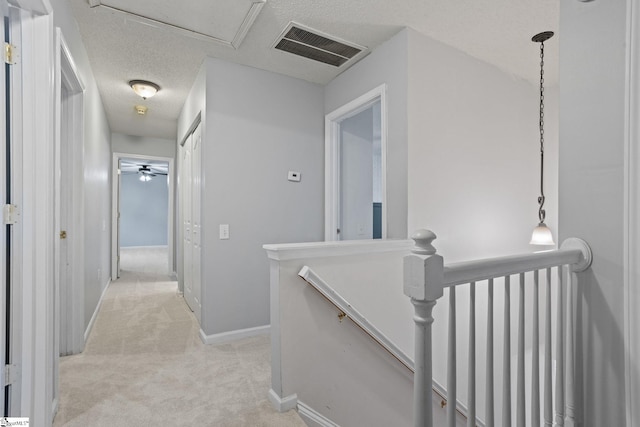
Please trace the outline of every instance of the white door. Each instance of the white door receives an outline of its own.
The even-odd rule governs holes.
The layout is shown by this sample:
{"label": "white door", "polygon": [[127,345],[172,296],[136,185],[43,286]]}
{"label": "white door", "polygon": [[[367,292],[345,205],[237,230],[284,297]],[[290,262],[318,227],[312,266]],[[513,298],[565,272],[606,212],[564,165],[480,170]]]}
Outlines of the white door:
{"label": "white door", "polygon": [[72,180],[68,141],[69,141],[69,131],[68,127],[70,123],[68,106],[69,92],[65,86],[61,84],[60,113],[60,142],[59,169],[60,179],[58,195],[59,223],[58,277],[59,283],[59,314],[60,328],[58,332],[59,340],[59,354],[64,356],[72,353],[69,337],[70,320],[68,314],[70,309],[69,304],[70,300],[69,295],[71,290],[69,284],[70,277],[69,260],[69,247],[67,237],[67,230],[69,230],[69,221],[71,202],[70,190],[72,186]]}
{"label": "white door", "polygon": [[192,208],[191,212],[192,222],[192,273],[191,277],[192,281],[192,292],[193,304],[191,307],[197,319],[200,323],[201,309],[201,258],[202,248],[201,201],[201,162],[202,144],[201,125],[198,125],[192,135],[191,175],[192,177],[191,183],[192,190],[190,194],[192,199]]}
{"label": "white door", "polygon": [[182,197],[181,204],[183,212],[183,266],[184,296],[187,303],[191,310],[195,312],[197,305],[194,294],[193,287],[193,250],[192,209],[192,149],[193,135],[190,135],[185,142],[182,151],[182,168],[181,175],[182,191],[181,193]]}

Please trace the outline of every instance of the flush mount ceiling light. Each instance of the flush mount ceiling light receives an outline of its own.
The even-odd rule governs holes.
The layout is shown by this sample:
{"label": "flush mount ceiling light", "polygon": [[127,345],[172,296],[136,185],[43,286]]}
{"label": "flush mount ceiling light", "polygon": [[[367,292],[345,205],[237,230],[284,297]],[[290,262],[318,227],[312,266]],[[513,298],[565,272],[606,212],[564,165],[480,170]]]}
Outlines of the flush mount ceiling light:
{"label": "flush mount ceiling light", "polygon": [[144,99],[151,98],[159,91],[160,87],[155,83],[143,80],[132,80],[128,83],[135,93]]}
{"label": "flush mount ceiling light", "polygon": [[540,196],[538,197],[539,211],[538,209],[539,224],[534,228],[530,244],[535,245],[555,245],[551,231],[544,222],[546,213],[543,207],[545,200],[543,188],[544,164],[544,42],[555,34],[550,31],[546,31],[533,36],[532,41],[536,43],[540,43],[540,84],[539,123],[540,147]]}
{"label": "flush mount ceiling light", "polygon": [[136,105],[135,107],[134,105],[134,110],[140,115],[145,115],[148,109],[146,106],[140,105]]}

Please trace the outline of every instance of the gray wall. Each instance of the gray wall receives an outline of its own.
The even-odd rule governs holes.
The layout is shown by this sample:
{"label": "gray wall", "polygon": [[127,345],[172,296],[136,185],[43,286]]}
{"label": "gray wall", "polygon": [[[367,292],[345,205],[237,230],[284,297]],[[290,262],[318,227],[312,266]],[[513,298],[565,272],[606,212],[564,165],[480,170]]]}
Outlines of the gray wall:
{"label": "gray wall", "polygon": [[123,174],[121,178],[120,207],[120,243],[121,247],[142,246],[167,246],[168,221],[167,215],[168,209],[168,185],[166,176],[157,176],[146,182],[140,181],[138,174]]}
{"label": "gray wall", "polygon": [[559,222],[561,239],[574,236],[585,239],[591,246],[594,258],[592,268],[578,277],[580,282],[577,303],[578,326],[583,328],[576,342],[578,352],[584,359],[578,369],[585,396],[582,406],[584,426],[625,426],[625,383],[623,327],[624,303],[624,279],[623,260],[624,238],[623,220],[624,216],[625,112],[625,84],[626,62],[625,54],[627,2],[622,0],[589,2],[561,2],[560,109],[560,213]]}
{"label": "gray wall", "polygon": [[62,0],[51,0],[54,13],[54,25],[61,28],[82,80],[86,88],[84,102],[84,180],[85,270],[85,325],[87,326],[97,306],[100,297],[109,280],[110,273],[110,260],[111,228],[110,223],[111,201],[111,134],[106,116],[85,48],[75,21],[67,2]]}
{"label": "gray wall", "polygon": [[407,97],[408,57],[407,30],[404,30],[376,49],[369,55],[337,77],[325,87],[325,102],[324,111],[326,115],[373,89],[385,83],[387,84],[387,102],[388,106],[387,135],[387,238],[407,238],[407,232]]}
{"label": "gray wall", "polygon": [[173,158],[175,159],[176,155],[176,149],[177,145],[175,140],[151,137],[146,137],[127,135],[113,132],[111,136],[112,140],[112,146],[113,152],[150,156]]}
{"label": "gray wall", "polygon": [[[203,192],[202,197],[203,243],[202,330],[208,335],[270,324],[268,262],[261,245],[268,243],[317,241],[323,238],[323,187],[324,173],[323,104],[322,87],[292,78],[214,59],[206,59],[203,65],[206,73],[206,100],[202,99],[201,82],[197,82],[187,101],[179,122],[180,139],[206,101],[206,125],[203,129]],[[219,224],[230,224],[230,240],[218,240]],[[301,173],[301,183],[287,182],[287,173],[290,169]]]}

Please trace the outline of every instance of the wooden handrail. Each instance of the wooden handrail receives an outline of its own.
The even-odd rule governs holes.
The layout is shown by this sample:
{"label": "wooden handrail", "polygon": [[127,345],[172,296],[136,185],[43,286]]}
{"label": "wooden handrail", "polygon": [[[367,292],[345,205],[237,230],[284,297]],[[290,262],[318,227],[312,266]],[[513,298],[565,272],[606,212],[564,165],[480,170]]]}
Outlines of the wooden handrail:
{"label": "wooden handrail", "polygon": [[475,282],[527,272],[565,265],[579,264],[585,257],[580,249],[572,248],[570,249],[563,249],[511,256],[493,258],[448,264],[444,266],[444,277],[442,287],[448,287]]}

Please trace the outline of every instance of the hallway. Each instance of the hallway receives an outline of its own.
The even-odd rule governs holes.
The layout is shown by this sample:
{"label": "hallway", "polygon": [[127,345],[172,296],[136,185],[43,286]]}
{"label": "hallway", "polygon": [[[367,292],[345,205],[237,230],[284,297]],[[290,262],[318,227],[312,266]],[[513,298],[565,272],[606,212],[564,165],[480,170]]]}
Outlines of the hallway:
{"label": "hallway", "polygon": [[199,340],[197,323],[177,290],[177,282],[170,281],[166,274],[166,249],[122,249],[122,277],[110,285],[83,354],[60,358],[60,406],[53,426],[150,426],[163,425],[232,426],[305,426],[294,411],[280,414],[273,410],[267,400],[270,378],[269,337],[262,336],[214,346],[206,346]]}

